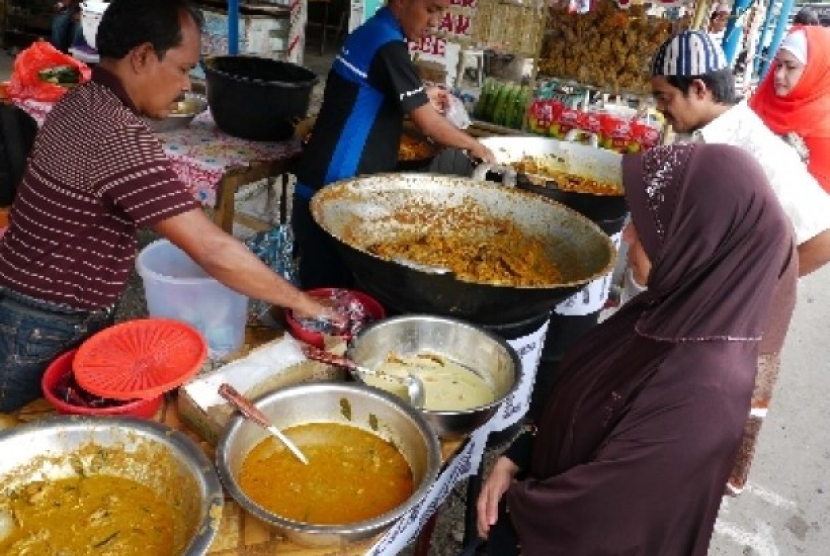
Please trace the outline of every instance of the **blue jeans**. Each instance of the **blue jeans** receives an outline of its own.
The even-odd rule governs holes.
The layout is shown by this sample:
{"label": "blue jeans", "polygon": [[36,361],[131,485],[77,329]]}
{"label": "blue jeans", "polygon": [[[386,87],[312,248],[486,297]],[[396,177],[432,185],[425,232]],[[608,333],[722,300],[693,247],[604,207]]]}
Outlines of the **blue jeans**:
{"label": "blue jeans", "polygon": [[41,396],[41,379],[48,365],[60,354],[79,345],[90,336],[113,322],[114,310],[89,311],[77,310],[34,299],[0,288],[0,412],[13,412]]}
{"label": "blue jeans", "polygon": [[76,21],[72,12],[67,11],[54,15],[51,24],[51,34],[50,43],[57,49],[65,53],[69,50],[68,49],[76,44],[84,44],[82,27],[79,21]]}

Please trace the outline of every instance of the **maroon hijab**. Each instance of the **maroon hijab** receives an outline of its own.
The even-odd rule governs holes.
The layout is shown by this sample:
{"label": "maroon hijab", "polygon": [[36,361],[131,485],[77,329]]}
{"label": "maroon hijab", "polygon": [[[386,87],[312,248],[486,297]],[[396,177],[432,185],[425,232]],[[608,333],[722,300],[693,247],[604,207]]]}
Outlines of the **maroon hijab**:
{"label": "maroon hijab", "polygon": [[645,250],[654,263],[647,290],[573,346],[562,363],[563,380],[552,394],[536,438],[529,478],[515,483],[507,492],[508,511],[519,535],[523,555],[567,556],[638,555],[705,556],[720,502],[748,413],[757,363],[759,341],[775,290],[794,258],[791,228],[758,163],[740,149],[727,146],[694,144],[662,147],[624,158],[624,180],[632,218]]}
{"label": "maroon hijab", "polygon": [[628,157],[624,163],[624,177],[630,211],[642,243],[653,264],[648,286],[648,305],[638,321],[637,332],[644,336],[667,341],[760,340],[769,300],[784,266],[769,268],[781,257],[776,245],[786,250],[790,247],[789,226],[757,163],[740,149],[721,146],[680,145],[655,148],[642,157]]}

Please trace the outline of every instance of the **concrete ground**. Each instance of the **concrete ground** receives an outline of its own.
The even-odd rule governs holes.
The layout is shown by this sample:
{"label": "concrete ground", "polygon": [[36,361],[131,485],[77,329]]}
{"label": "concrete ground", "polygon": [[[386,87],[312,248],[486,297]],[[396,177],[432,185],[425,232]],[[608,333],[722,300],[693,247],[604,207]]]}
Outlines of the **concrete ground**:
{"label": "concrete ground", "polygon": [[[749,488],[738,498],[724,500],[709,552],[710,556],[830,556],[830,432],[830,343],[827,339],[830,326],[830,266],[825,268],[801,280],[798,303],[783,355],[783,366],[769,415],[761,433],[759,448],[750,476]],[[453,556],[459,553],[463,511],[463,488],[459,488],[442,510],[429,554],[433,556]],[[145,315],[142,286],[134,276],[119,312],[119,320]],[[332,54],[322,57],[310,51],[305,63],[324,77]],[[11,72],[12,58],[0,51],[0,78],[7,79]],[[147,241],[152,236],[144,234],[142,240]]]}

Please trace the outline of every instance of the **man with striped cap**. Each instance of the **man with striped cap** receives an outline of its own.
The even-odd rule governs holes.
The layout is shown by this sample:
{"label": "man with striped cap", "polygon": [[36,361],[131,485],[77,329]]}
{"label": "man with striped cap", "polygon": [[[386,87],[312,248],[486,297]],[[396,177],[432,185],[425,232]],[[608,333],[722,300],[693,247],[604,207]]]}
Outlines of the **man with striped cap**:
{"label": "man with striped cap", "polygon": [[814,271],[830,261],[830,198],[808,171],[800,156],[789,144],[772,132],[746,103],[736,101],[734,78],[721,48],[703,31],[685,31],[668,40],[656,51],[651,70],[652,91],[658,108],[677,134],[690,134],[690,140],[708,143],[724,143],[743,148],[755,157],[763,168],[783,208],[793,224],[798,245],[799,269],[802,276]]}

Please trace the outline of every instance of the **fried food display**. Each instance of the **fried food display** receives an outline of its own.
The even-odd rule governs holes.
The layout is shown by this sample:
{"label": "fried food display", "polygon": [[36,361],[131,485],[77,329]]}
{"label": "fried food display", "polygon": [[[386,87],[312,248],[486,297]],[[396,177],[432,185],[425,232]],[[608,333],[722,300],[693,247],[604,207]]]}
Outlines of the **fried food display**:
{"label": "fried food display", "polygon": [[[373,242],[365,247],[369,252],[389,260],[404,260],[428,266],[449,269],[460,279],[472,282],[524,287],[549,285],[562,283],[562,273],[547,254],[544,239],[523,233],[513,222],[484,215],[474,210],[458,210],[436,209],[435,213],[444,215],[442,219],[429,221],[429,217],[423,217],[431,212],[427,206],[422,206],[417,209],[401,211],[391,217],[411,227],[381,241]],[[418,225],[419,221],[427,225]]]}
{"label": "fried food display", "polygon": [[534,184],[555,187],[563,191],[603,196],[620,196],[624,194],[624,190],[622,184],[603,183],[593,179],[573,174],[566,173],[556,169],[543,157],[524,156],[520,161],[515,162],[509,165],[518,173],[527,174]]}
{"label": "fried food display", "polygon": [[649,93],[650,87],[648,67],[658,47],[672,35],[672,24],[670,20],[646,15],[642,6],[632,6],[629,11],[620,10],[611,1],[604,1],[593,11],[583,14],[570,14],[565,9],[557,8],[552,11],[539,64],[539,73],[543,76],[570,80],[615,92]]}

